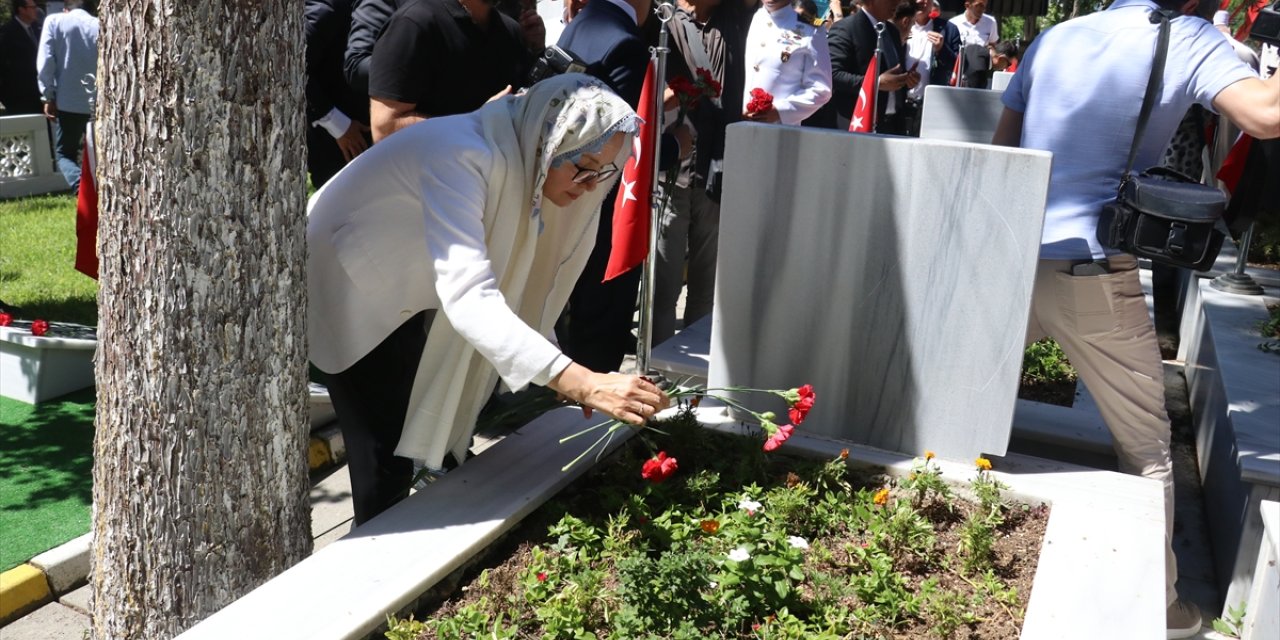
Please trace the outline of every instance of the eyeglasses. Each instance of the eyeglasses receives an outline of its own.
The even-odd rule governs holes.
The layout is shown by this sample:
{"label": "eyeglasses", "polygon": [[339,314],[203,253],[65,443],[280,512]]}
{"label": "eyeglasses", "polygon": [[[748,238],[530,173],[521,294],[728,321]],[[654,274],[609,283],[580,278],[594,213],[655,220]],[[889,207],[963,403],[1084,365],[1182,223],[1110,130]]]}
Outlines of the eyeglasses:
{"label": "eyeglasses", "polygon": [[618,172],[618,167],[612,163],[604,166],[597,170],[588,169],[584,168],[576,163],[573,164],[578,170],[572,180],[575,184],[583,184],[594,181],[599,181],[608,179]]}

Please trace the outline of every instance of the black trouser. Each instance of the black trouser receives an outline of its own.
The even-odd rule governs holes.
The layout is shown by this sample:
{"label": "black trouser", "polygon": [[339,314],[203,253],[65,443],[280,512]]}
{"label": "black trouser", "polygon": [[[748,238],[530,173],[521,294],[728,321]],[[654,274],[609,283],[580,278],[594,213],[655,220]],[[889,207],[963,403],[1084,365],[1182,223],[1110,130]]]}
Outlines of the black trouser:
{"label": "black trouser", "polygon": [[343,437],[352,488],[354,524],[358,526],[384,511],[407,496],[413,473],[413,461],[393,454],[402,433],[414,380],[427,337],[427,325],[435,311],[424,311],[412,317],[349,369],[327,376],[327,384]]}
{"label": "black trouser", "polygon": [[602,282],[611,250],[613,205],[616,194],[616,187],[606,197],[603,208],[595,246],[569,298],[567,321],[557,328],[557,336],[564,353],[577,363],[597,372],[610,372],[619,370],[628,348],[634,348],[635,339],[631,332],[636,306],[636,298],[642,270],[637,267],[608,282]]}

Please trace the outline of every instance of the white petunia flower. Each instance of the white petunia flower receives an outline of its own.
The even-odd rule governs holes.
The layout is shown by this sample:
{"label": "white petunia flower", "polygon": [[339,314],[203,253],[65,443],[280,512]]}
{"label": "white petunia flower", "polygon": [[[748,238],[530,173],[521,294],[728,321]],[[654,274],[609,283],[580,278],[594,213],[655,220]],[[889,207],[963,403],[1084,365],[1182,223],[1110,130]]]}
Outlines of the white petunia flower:
{"label": "white petunia flower", "polygon": [[745,497],[738,503],[738,508],[753,513],[761,509],[763,504]]}
{"label": "white petunia flower", "polygon": [[728,559],[737,562],[743,562],[750,558],[750,554],[745,547],[739,547],[728,554]]}
{"label": "white petunia flower", "polygon": [[809,545],[807,541],[803,538],[798,536],[791,536],[787,539],[791,547],[801,549],[808,549]]}

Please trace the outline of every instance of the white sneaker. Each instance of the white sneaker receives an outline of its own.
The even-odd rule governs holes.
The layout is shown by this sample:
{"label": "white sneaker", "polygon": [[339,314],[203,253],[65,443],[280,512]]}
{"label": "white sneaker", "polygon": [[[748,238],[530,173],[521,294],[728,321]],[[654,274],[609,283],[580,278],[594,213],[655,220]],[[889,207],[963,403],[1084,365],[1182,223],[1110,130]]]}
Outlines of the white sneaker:
{"label": "white sneaker", "polygon": [[1167,638],[1170,640],[1190,638],[1195,636],[1200,630],[1202,623],[1202,616],[1198,607],[1194,604],[1179,598],[1172,603],[1167,609],[1166,616]]}

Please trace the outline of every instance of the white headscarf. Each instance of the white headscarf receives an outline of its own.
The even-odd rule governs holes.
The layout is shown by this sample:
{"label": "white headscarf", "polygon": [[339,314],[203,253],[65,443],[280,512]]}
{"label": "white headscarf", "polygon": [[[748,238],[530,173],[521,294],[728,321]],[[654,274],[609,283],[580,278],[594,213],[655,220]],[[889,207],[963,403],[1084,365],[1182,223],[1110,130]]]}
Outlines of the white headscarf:
{"label": "white headscarf", "polygon": [[[488,184],[483,216],[487,253],[504,299],[523,321],[548,337],[590,254],[595,240],[600,204],[612,183],[599,185],[564,208],[543,200],[542,189],[551,168],[563,162],[575,162],[585,153],[598,153],[616,132],[628,136],[615,162],[619,167],[631,149],[630,135],[638,129],[638,119],[633,110],[599,81],[581,74],[566,74],[542,81],[523,94],[490,103],[474,114],[481,118],[486,140],[496,159]],[[395,454],[423,461],[430,468],[440,468],[445,452],[452,452],[456,460],[464,461],[479,412],[495,385],[498,371],[456,332],[443,313],[436,313],[416,375],[405,425]],[[543,364],[531,363],[503,380],[514,391],[525,387]]]}

